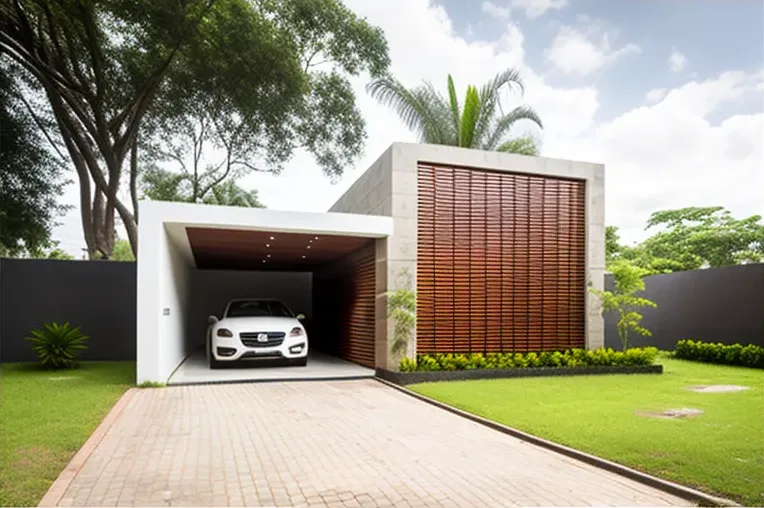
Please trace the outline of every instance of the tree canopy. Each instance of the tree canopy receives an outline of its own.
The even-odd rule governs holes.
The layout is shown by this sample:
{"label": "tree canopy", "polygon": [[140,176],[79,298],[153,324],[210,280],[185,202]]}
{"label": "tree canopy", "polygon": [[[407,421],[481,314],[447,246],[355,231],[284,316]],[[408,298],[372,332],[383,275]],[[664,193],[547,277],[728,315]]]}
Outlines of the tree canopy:
{"label": "tree canopy", "polygon": [[447,80],[447,96],[441,95],[429,81],[412,89],[407,88],[392,76],[386,75],[373,80],[367,87],[372,96],[393,109],[409,129],[417,134],[421,142],[528,155],[539,155],[538,142],[532,136],[510,137],[511,129],[519,122],[525,120],[542,127],[541,119],[533,109],[527,106],[518,106],[505,113],[501,103],[501,93],[505,90],[523,92],[524,88],[518,72],[512,68],[498,74],[479,89],[474,86],[468,86],[463,102],[460,104],[451,74]]}
{"label": "tree canopy", "polygon": [[[214,142],[227,149],[227,167],[234,168],[236,162],[276,173],[297,148],[307,148],[327,175],[338,176],[361,152],[365,139],[365,128],[348,78],[366,71],[373,76],[381,75],[389,65],[387,45],[381,30],[360,19],[338,0],[189,0],[182,2],[156,2],[152,0],[56,0],[49,2],[7,0],[0,6],[0,52],[18,64],[40,87],[75,170],[79,182],[84,236],[91,257],[111,257],[115,241],[115,211],[120,217],[134,252],[137,244],[137,197],[141,145],[151,139],[168,140],[202,111],[206,121],[215,128]],[[122,180],[130,181],[131,203],[126,203],[119,191]]]}
{"label": "tree canopy", "polygon": [[63,166],[52,144],[45,139],[24,101],[21,88],[11,77],[11,73],[18,70],[9,67],[8,62],[0,63],[0,169],[0,250],[0,256],[34,256],[53,245],[51,241],[51,232],[56,220],[67,208],[57,202],[65,182],[62,178]]}
{"label": "tree canopy", "polygon": [[748,262],[764,262],[764,224],[761,216],[756,215],[742,219],[736,219],[724,207],[689,207],[655,212],[648,220],[646,229],[661,229],[636,246],[620,246],[616,227],[611,226],[606,229],[606,252],[609,264],[623,259],[652,273],[665,273],[709,267],[727,266]]}

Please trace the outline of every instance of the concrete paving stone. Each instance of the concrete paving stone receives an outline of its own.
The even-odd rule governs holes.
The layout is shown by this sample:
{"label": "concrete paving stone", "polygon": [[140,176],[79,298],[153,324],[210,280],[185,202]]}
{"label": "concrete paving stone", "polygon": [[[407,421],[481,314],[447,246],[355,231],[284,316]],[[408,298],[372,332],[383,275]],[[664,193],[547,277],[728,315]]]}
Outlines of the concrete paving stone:
{"label": "concrete paving stone", "polygon": [[306,382],[185,386],[137,391],[72,481],[60,501],[59,506],[169,506],[181,506],[265,506],[424,507],[616,505],[690,505],[687,501],[500,433],[414,399],[371,379],[336,382]]}

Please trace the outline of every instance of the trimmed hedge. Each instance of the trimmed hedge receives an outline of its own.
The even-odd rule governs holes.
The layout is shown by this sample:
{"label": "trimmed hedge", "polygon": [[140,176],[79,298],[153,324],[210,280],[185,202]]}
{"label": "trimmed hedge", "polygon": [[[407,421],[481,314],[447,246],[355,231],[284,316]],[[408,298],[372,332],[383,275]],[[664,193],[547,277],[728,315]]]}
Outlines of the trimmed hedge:
{"label": "trimmed hedge", "polygon": [[400,365],[401,372],[429,371],[450,371],[459,370],[558,367],[621,366],[652,365],[659,350],[653,347],[644,348],[631,348],[624,352],[615,351],[611,348],[600,348],[595,350],[573,349],[562,351],[550,351],[523,353],[511,353],[419,354],[416,359],[402,358]]}
{"label": "trimmed hedge", "polygon": [[745,346],[740,344],[728,345],[720,343],[709,343],[700,341],[686,340],[681,340],[677,342],[673,356],[677,358],[701,362],[741,366],[764,369],[764,347],[752,344]]}

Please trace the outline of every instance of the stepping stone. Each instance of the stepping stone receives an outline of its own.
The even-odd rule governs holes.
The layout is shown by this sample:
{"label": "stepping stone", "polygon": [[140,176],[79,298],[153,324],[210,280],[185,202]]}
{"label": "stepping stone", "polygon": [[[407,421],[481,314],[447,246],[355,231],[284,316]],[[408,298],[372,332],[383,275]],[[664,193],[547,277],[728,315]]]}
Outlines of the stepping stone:
{"label": "stepping stone", "polygon": [[702,410],[690,408],[679,408],[677,409],[671,409],[661,412],[635,412],[634,414],[638,416],[643,416],[662,419],[675,419],[696,417],[703,413]]}
{"label": "stepping stone", "polygon": [[688,390],[697,392],[702,393],[715,393],[736,392],[746,390],[751,388],[747,386],[735,385],[701,385],[699,386],[692,386],[687,388]]}

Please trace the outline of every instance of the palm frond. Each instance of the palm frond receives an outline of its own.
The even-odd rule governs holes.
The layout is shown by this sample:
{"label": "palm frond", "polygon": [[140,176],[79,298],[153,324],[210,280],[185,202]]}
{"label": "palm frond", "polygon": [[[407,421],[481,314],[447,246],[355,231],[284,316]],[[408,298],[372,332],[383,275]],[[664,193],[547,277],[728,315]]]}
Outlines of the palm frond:
{"label": "palm frond", "polygon": [[475,131],[475,127],[480,116],[480,102],[477,88],[471,85],[467,89],[461,123],[460,147],[473,148],[473,142]]}
{"label": "palm frond", "polygon": [[482,147],[484,139],[489,131],[491,123],[494,121],[498,110],[503,115],[500,92],[502,87],[507,87],[511,90],[516,88],[522,96],[524,90],[524,86],[517,70],[509,69],[498,74],[491,80],[481,87],[479,95],[481,106],[481,115],[476,125],[473,143],[474,147]]}
{"label": "palm frond", "polygon": [[534,122],[539,128],[543,128],[542,122],[538,114],[532,108],[525,106],[519,106],[497,120],[489,132],[486,139],[481,148],[485,150],[495,150],[504,137],[511,129],[515,123],[521,120],[528,120]]}
{"label": "palm frond", "polygon": [[457,146],[460,146],[461,134],[460,132],[461,128],[460,111],[456,91],[452,77],[449,73],[448,78],[448,88],[450,103],[450,107],[453,119],[454,131],[457,137],[456,140]]}
{"label": "palm frond", "polygon": [[441,113],[437,112],[443,108],[437,103],[442,101],[432,86],[428,84],[409,90],[393,77],[383,76],[375,79],[367,86],[367,90],[373,98],[394,110],[407,128],[416,134],[423,142],[439,143],[443,137]]}
{"label": "palm frond", "polygon": [[530,136],[524,136],[507,141],[498,146],[495,151],[506,153],[510,153],[531,156],[539,156],[539,148],[536,141]]}

